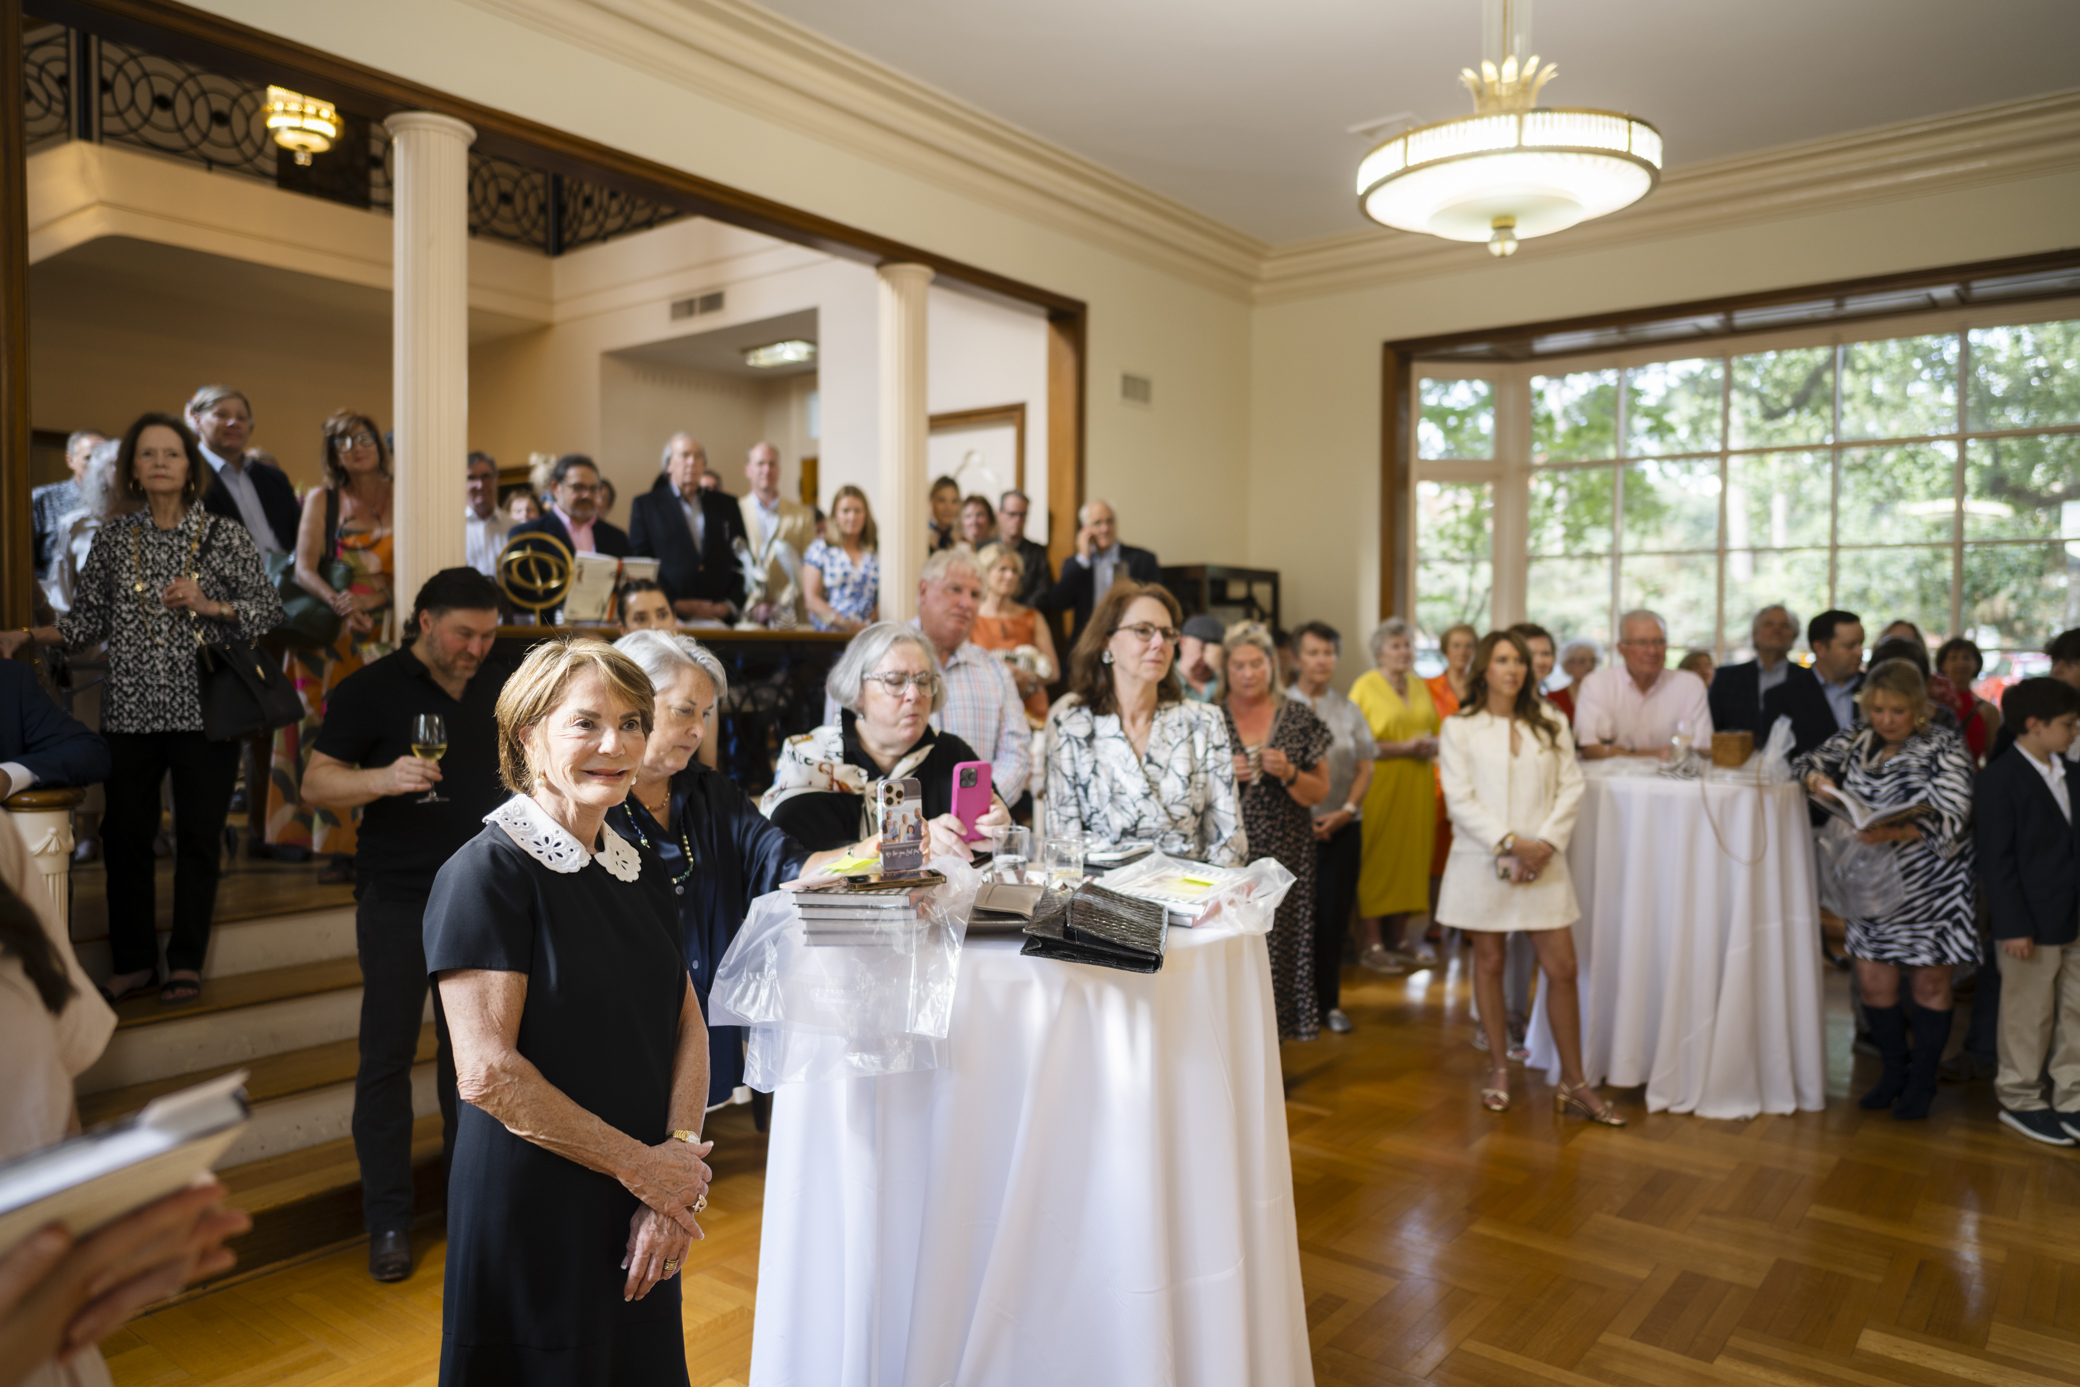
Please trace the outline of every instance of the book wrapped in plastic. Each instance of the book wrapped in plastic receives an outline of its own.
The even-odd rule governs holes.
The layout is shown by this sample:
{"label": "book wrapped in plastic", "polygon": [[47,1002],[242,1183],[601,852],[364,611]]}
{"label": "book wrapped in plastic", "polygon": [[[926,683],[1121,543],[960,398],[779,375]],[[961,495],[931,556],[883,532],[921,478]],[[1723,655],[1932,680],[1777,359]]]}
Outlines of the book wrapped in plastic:
{"label": "book wrapped in plastic", "polygon": [[945,881],[915,892],[852,894],[841,890],[775,891],[753,901],[744,925],[719,963],[709,998],[709,1024],[746,1027],[745,1084],[768,1093],[781,1084],[942,1068],[968,915],[982,882],[980,872],[955,858],[943,856],[929,864]]}

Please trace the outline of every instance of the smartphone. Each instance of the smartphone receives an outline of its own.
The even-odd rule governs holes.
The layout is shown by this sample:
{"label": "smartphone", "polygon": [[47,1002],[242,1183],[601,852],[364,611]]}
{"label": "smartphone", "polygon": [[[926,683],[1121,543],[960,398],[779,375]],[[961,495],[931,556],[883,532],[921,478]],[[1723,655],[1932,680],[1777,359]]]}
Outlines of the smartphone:
{"label": "smartphone", "polygon": [[874,819],[880,841],[883,875],[920,872],[924,867],[925,825],[920,783],[914,778],[880,781]]}
{"label": "smartphone", "polygon": [[951,814],[965,826],[964,841],[977,842],[986,836],[976,828],[977,821],[990,812],[992,805],[992,765],[984,761],[957,763],[952,772]]}

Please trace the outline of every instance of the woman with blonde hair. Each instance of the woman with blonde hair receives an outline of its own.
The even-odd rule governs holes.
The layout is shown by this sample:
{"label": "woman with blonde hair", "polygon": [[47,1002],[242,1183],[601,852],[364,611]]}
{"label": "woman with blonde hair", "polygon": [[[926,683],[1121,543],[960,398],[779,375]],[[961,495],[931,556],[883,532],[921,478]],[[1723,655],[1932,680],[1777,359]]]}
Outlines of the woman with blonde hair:
{"label": "woman with blonde hair", "polygon": [[1271,856],[1293,873],[1294,883],[1277,909],[1268,941],[1280,1039],[1312,1040],[1317,1037],[1322,1016],[1316,1001],[1313,940],[1315,861],[1311,809],[1327,796],[1331,732],[1305,703],[1285,696],[1275,643],[1269,629],[1258,623],[1242,623],[1230,629],[1222,644],[1226,655],[1218,702],[1225,715],[1245,829],[1254,857]]}
{"label": "woman with blonde hair", "polygon": [[878,532],[866,495],[858,486],[844,485],[834,493],[827,529],[836,539],[820,536],[811,542],[803,555],[802,591],[814,628],[821,631],[859,631],[877,620],[879,575]]}
{"label": "woman with blonde hair", "polygon": [[[332,646],[290,649],[284,666],[304,703],[304,719],[275,733],[267,795],[267,840],[269,855],[301,861],[316,853],[332,853],[333,861],[320,874],[320,882],[351,881],[356,838],[354,819],[310,806],[301,800],[301,780],[320,727],[330,691],[362,666],[390,652],[395,643],[392,465],[381,429],[367,414],[340,410],[323,425],[323,484],[306,493],[294,552],[297,584],[329,605],[343,622]],[[344,587],[334,589],[324,570],[334,560],[344,561],[352,576]]]}
{"label": "woman with blonde hair", "polygon": [[[1879,1081],[1858,1100],[1863,1109],[1889,1108],[1898,1120],[1927,1117],[1953,1018],[1952,969],[1979,956],[1974,898],[1973,771],[1971,755],[1958,734],[1933,725],[1926,683],[1914,662],[1895,658],[1873,666],[1855,696],[1865,721],[1833,736],[1793,762],[1811,796],[1824,801],[1844,789],[1868,805],[1926,804],[1927,810],[1905,822],[1864,829],[1855,838],[1866,846],[1892,845],[1891,856],[1904,897],[1898,906],[1870,917],[1847,916],[1846,953],[1852,958],[1865,1016],[1884,1067]],[[1910,1024],[1899,997],[1902,971],[1909,974],[1914,1005]]]}
{"label": "woman with blonde hair", "polygon": [[1414,675],[1414,630],[1407,621],[1395,616],[1381,623],[1369,641],[1376,667],[1353,683],[1350,698],[1365,715],[1373,737],[1374,772],[1363,805],[1363,842],[1358,897],[1361,937],[1360,964],[1369,969],[1391,975],[1405,972],[1412,957],[1403,951],[1403,932],[1409,917],[1427,914],[1435,825],[1435,760],[1440,717],[1426,681]]}
{"label": "woman with blonde hair", "polygon": [[998,541],[984,547],[978,557],[986,590],[970,638],[979,646],[1006,659],[1030,719],[1045,719],[1048,707],[1046,687],[1060,668],[1052,633],[1038,612],[1016,600],[1023,582],[1024,560],[1015,546]]}
{"label": "woman with blonde hair", "polygon": [[1492,1068],[1480,1102],[1496,1114],[1510,1107],[1507,1018],[1503,981],[1509,933],[1529,932],[1546,980],[1546,1012],[1562,1069],[1554,1106],[1615,1128],[1626,1122],[1587,1085],[1582,1066],[1577,962],[1571,926],[1580,915],[1565,856],[1584,788],[1571,731],[1537,694],[1531,650],[1521,635],[1501,630],[1481,638],[1470,664],[1465,705],[1442,728],[1438,765],[1455,832],[1436,911],[1439,922],[1467,933],[1475,943],[1475,990]]}

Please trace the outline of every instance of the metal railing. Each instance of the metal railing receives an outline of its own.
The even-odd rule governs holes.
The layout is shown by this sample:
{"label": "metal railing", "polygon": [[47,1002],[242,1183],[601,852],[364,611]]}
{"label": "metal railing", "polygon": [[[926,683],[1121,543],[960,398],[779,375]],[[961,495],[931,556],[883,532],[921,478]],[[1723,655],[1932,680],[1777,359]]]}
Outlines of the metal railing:
{"label": "metal railing", "polygon": [[[59,25],[41,25],[24,35],[24,125],[29,152],[69,138],[112,144],[199,164],[213,173],[244,177],[297,193],[387,213],[393,205],[390,134],[380,122],[342,112],[342,139],[303,166],[274,144],[265,125],[266,86]],[[534,248],[551,256],[663,224],[686,214],[662,204],[472,150],[468,194],[470,234]],[[92,84],[75,84],[76,74],[94,73]]]}

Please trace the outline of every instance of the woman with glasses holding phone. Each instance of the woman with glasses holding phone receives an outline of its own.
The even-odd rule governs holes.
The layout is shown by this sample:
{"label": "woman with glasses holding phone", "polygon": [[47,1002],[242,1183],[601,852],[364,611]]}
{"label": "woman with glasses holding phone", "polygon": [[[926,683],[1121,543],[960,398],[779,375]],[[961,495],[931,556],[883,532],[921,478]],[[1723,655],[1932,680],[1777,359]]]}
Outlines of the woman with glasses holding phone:
{"label": "woman with glasses holding phone", "polygon": [[[295,548],[296,583],[329,605],[342,621],[339,637],[331,646],[289,649],[284,665],[306,708],[302,721],[275,731],[267,796],[266,841],[274,857],[301,861],[318,852],[333,857],[318,879],[329,882],[352,881],[357,835],[351,810],[345,817],[303,802],[300,787],[331,691],[349,675],[395,648],[392,464],[379,426],[366,414],[342,410],[323,423],[323,484],[305,494]],[[335,559],[344,562],[351,577],[344,587],[334,588],[325,575]]]}
{"label": "woman with glasses holding phone", "polygon": [[1132,840],[1156,844],[1178,835],[1190,842],[1189,856],[1218,865],[1240,866],[1249,858],[1249,844],[1240,813],[1231,740],[1221,707],[1186,700],[1171,672],[1182,624],[1181,607],[1166,589],[1120,577],[1097,603],[1070,656],[1069,692],[1055,704],[1048,718],[1046,829],[1051,835],[1081,830],[1088,847],[1112,847]]}
{"label": "woman with glasses holding phone", "polygon": [[917,779],[931,833],[926,858],[949,852],[965,860],[971,854],[965,837],[968,828],[1009,825],[1011,815],[1000,797],[993,795],[989,811],[970,826],[952,815],[954,767],[983,759],[964,739],[931,727],[931,720],[946,704],[946,684],[930,642],[916,627],[886,621],[868,627],[852,640],[826,680],[826,691],[840,709],[839,721],[785,741],[772,784],[759,805],[771,823],[813,853],[836,849],[875,835],[872,787],[886,780]]}

